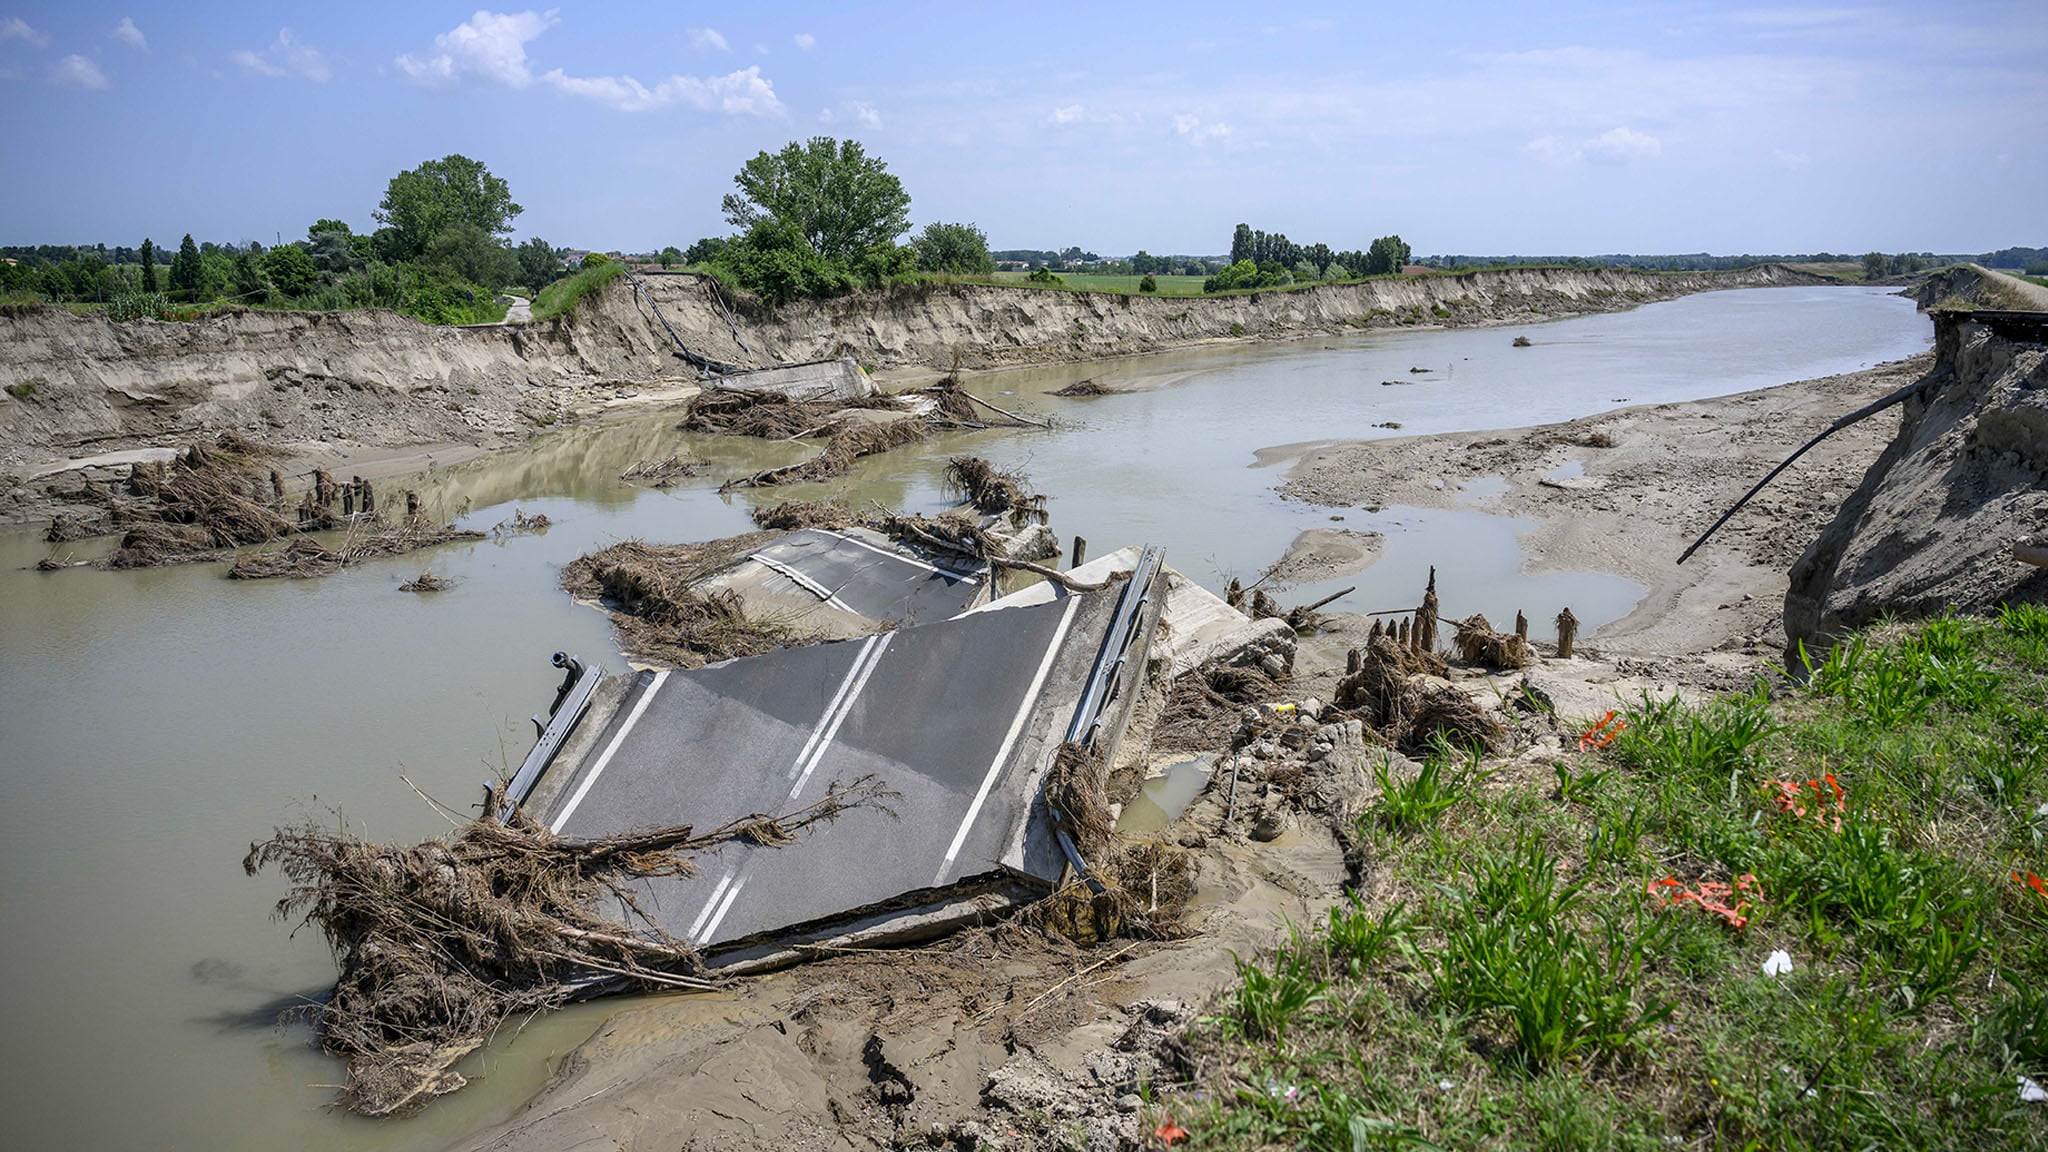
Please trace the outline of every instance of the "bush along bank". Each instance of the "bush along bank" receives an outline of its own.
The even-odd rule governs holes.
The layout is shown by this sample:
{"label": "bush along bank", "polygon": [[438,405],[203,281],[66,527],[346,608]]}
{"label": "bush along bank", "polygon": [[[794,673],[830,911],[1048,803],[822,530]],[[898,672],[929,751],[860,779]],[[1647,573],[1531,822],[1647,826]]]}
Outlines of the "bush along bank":
{"label": "bush along bank", "polygon": [[1239,978],[1176,1048],[1183,1084],[1151,1092],[1145,1129],[1218,1147],[1403,1148],[2048,1147],[2048,778],[2048,609],[2030,604],[1985,618],[1945,616],[1915,627],[1879,626],[1833,651],[1802,689],[1753,692],[1696,705],[1645,700],[1621,710],[1580,753],[1492,766],[1444,753],[1407,779],[1382,778],[1383,795],[1352,830],[1364,862],[1352,897],[1269,955],[1239,959]]}

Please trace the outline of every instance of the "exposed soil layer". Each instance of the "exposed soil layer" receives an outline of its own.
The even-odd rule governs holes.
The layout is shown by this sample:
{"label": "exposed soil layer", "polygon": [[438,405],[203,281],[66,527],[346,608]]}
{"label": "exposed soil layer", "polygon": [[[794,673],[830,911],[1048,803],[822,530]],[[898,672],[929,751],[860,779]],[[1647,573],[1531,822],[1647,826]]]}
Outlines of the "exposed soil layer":
{"label": "exposed soil layer", "polygon": [[[1595,639],[1604,652],[1643,656],[1732,650],[1775,659],[1784,642],[1778,607],[1787,569],[1838,509],[1898,426],[1897,414],[1881,414],[1835,435],[1793,466],[1682,567],[1676,556],[1757,479],[1831,421],[1926,374],[1932,353],[1864,371],[1695,402],[1626,408],[1564,423],[1523,429],[1392,439],[1318,448],[1302,459],[1281,491],[1290,497],[1336,506],[1383,505],[1472,508],[1532,519],[1536,525],[1521,538],[1532,567],[1613,572],[1644,584],[1650,591],[1629,615],[1600,629]],[[1506,491],[1464,490],[1486,476],[1506,479]],[[1581,465],[1582,473],[1563,480],[1554,474],[1569,461]]]}
{"label": "exposed soil layer", "polygon": [[1927,616],[1947,608],[1977,612],[1999,604],[2048,601],[2048,570],[2023,563],[2013,554],[2016,543],[2048,544],[2048,347],[2042,340],[2048,325],[2008,328],[1973,320],[1970,312],[1936,312],[1936,359],[1924,383],[1889,421],[1898,431],[1837,513],[1794,564],[1784,602],[1788,668],[1804,654],[1815,659],[1839,636],[1886,615]]}
{"label": "exposed soil layer", "polygon": [[[0,313],[0,519],[27,519],[59,511],[50,473],[75,459],[228,431],[322,461],[431,446],[444,455],[514,444],[549,426],[635,402],[693,395],[699,374],[678,357],[644,299],[615,282],[579,304],[573,314],[537,323],[438,329],[389,312],[308,313],[229,310],[192,323],[111,320],[54,308],[11,308]],[[1733,273],[1644,274],[1607,270],[1508,270],[1457,277],[1418,276],[1239,296],[1176,300],[979,285],[933,285],[799,304],[729,322],[702,279],[688,274],[646,276],[649,297],[695,353],[755,367],[852,355],[879,368],[978,368],[1126,355],[1209,342],[1278,338],[1356,328],[1503,323],[1606,311],[1710,289],[1815,282],[1803,274],[1774,266]]]}

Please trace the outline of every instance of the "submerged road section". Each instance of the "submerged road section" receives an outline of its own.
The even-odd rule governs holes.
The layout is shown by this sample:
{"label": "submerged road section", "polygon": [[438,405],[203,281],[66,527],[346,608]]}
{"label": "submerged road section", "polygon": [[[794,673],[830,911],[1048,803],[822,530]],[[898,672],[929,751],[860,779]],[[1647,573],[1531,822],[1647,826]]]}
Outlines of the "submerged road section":
{"label": "submerged road section", "polygon": [[1021,885],[1041,891],[1057,882],[1065,862],[1042,811],[1042,781],[1104,648],[1124,587],[1027,606],[986,611],[850,640],[782,651],[693,670],[638,673],[602,695],[526,803],[527,810],[561,835],[594,837],[648,826],[689,823],[704,829],[752,814],[782,814],[814,804],[834,789],[870,777],[890,790],[889,810],[860,806],[780,847],[732,845],[700,860],[699,875],[648,879],[635,899],[658,928],[703,949],[713,964],[760,953],[789,936],[878,915],[900,920],[957,900],[966,889]]}

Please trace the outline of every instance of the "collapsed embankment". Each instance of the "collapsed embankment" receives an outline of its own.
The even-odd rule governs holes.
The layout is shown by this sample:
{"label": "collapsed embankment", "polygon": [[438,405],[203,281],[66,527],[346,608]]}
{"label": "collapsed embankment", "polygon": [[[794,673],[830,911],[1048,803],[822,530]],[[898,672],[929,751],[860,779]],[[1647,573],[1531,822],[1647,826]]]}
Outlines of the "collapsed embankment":
{"label": "collapsed embankment", "polygon": [[[437,329],[383,310],[334,313],[227,311],[193,323],[112,320],[45,306],[0,310],[0,472],[26,479],[70,457],[230,430],[259,443],[392,446],[443,443],[497,446],[601,404],[621,389],[695,377],[678,358],[644,298],[629,283],[614,281],[563,318],[512,326]],[[1731,273],[1645,274],[1615,270],[1513,269],[1451,277],[1421,276],[1227,297],[1165,298],[965,284],[921,285],[734,316],[722,309],[708,279],[686,274],[645,277],[647,294],[690,348],[720,360],[755,366],[851,355],[871,365],[941,369],[1073,360],[1140,353],[1207,342],[1375,327],[1480,324],[1606,311],[1712,289],[1810,282],[1800,272],[1768,266]]]}
{"label": "collapsed embankment", "polygon": [[2026,537],[2048,538],[2048,314],[1936,310],[1936,362],[1904,405],[1897,433],[1829,524],[1793,566],[1784,605],[1788,668],[1800,657],[1799,645],[1814,656],[1838,637],[1886,615],[1927,616],[1951,608],[1973,612],[2004,604],[2048,601],[2048,571],[2016,560],[2013,546]]}

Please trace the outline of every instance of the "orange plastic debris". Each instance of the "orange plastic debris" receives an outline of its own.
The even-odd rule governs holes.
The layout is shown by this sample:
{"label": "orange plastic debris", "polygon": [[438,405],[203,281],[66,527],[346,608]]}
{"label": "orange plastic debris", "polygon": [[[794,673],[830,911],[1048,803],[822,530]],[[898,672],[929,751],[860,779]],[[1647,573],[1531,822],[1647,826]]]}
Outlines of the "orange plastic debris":
{"label": "orange plastic debris", "polygon": [[1578,751],[1583,752],[1596,748],[1604,748],[1610,745],[1619,734],[1627,728],[1627,720],[1618,718],[1617,711],[1609,710],[1602,718],[1582,735],[1578,742]]}
{"label": "orange plastic debris", "polygon": [[1646,886],[1646,895],[1660,898],[1664,907],[1692,901],[1706,912],[1721,916],[1729,925],[1738,930],[1745,928],[1750,919],[1751,897],[1761,898],[1759,884],[1753,874],[1746,873],[1734,879],[1733,884],[1710,881],[1699,882],[1695,888],[1688,888],[1674,877],[1650,881]]}
{"label": "orange plastic debris", "polygon": [[[1811,817],[1816,826],[1831,827],[1838,833],[1842,827],[1841,814],[1846,811],[1846,791],[1839,785],[1834,774],[1828,773],[1819,781],[1766,780],[1764,785],[1777,791],[1771,798],[1779,810],[1801,820]],[[1809,810],[1806,792],[1810,788],[1814,794]],[[1832,800],[1833,817],[1827,812]]]}
{"label": "orange plastic debris", "polygon": [[2043,879],[2031,871],[2026,872],[2023,878],[2021,873],[2015,870],[2010,874],[2014,882],[2023,884],[2035,891],[2044,901],[2048,901],[2048,883],[2044,883]]}
{"label": "orange plastic debris", "polygon": [[1165,1147],[1170,1147],[1189,1136],[1188,1132],[1177,1125],[1172,1119],[1168,1118],[1155,1129],[1154,1135]]}

